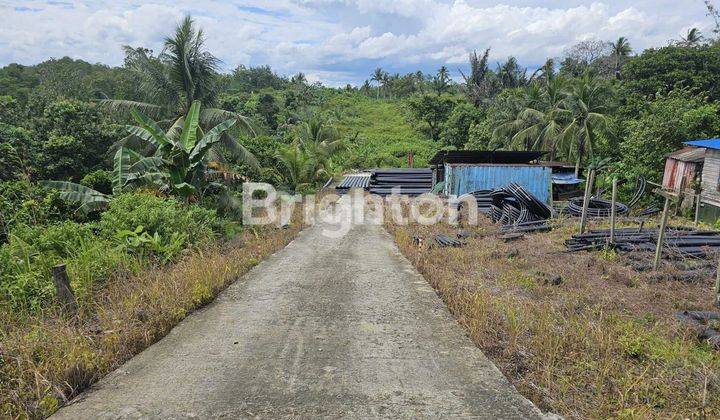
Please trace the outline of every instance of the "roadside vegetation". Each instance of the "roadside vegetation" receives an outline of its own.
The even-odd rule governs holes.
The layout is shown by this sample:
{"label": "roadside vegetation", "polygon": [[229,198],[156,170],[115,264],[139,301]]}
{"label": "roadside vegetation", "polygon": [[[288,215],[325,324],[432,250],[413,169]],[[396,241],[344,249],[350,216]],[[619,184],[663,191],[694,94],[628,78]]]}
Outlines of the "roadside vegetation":
{"label": "roadside vegetation", "polygon": [[[599,182],[602,188],[612,176],[633,179],[638,174],[659,182],[665,156],[688,139],[717,136],[720,131],[720,27],[706,35],[694,29],[665,46],[634,52],[629,39],[583,41],[534,71],[523,68],[513,56],[492,64],[486,46],[478,45],[457,79],[445,65],[431,75],[420,71],[401,75],[377,68],[363,85],[332,88],[308,81],[304,74],[278,75],[269,66],[229,68],[206,49],[202,32],[189,17],[180,22],[158,54],[142,46],[126,46],[124,66],[112,67],[64,57],[29,66],[10,64],[0,70],[0,417],[44,417],[117,365],[156,340],[193,309],[210,301],[217,292],[264,256],[286,243],[299,228],[255,230],[242,224],[240,192],[244,181],[268,182],[288,192],[317,192],[330,179],[346,172],[368,168],[407,166],[412,153],[415,166],[423,166],[440,149],[544,150],[548,159],[572,161],[580,167],[600,158],[610,169]],[[499,318],[516,339],[506,356],[495,358],[521,389],[542,405],[573,416],[683,413],[689,415],[718,414],[712,376],[698,366],[717,368],[716,356],[677,338],[666,321],[669,306],[647,308],[654,297],[628,285],[627,293],[649,301],[614,318],[601,304],[572,293],[559,300],[528,301],[522,296],[490,296],[480,312],[467,315],[482,324]],[[583,363],[564,355],[530,371],[542,373],[527,380],[510,370],[513,361],[541,364],[524,340],[543,340],[543,333]],[[477,259],[430,249],[429,265],[454,257],[477,268],[480,260],[513,278],[526,278],[527,294],[546,290],[503,259],[488,258],[478,250]],[[623,360],[622,368],[594,364],[592,355],[619,355],[615,338],[635,335],[654,334],[638,345],[641,356]],[[63,315],[52,279],[52,267],[65,263],[78,306],[77,317]],[[419,266],[439,290],[457,290],[449,275],[456,265],[444,262],[442,270]],[[586,279],[581,272],[562,274],[576,279],[582,290],[593,291],[594,271],[612,262],[601,262]],[[505,334],[476,327],[470,328],[479,346]],[[445,291],[446,301],[461,319],[470,303]],[[631,317],[647,310],[658,316],[660,324],[639,324]],[[646,348],[679,351],[676,359],[659,359]],[[664,373],[674,375],[687,392],[671,391]],[[653,394],[636,378],[661,378]],[[585,303],[601,325],[577,313]],[[397,227],[401,248],[413,233]],[[592,340],[606,337],[605,347],[591,348]],[[627,273],[630,283],[643,285],[644,279]],[[567,331],[594,336],[584,341],[577,334],[565,340]],[[690,374],[695,381],[685,383],[678,371]],[[710,16],[720,21],[717,11],[708,3]],[[612,380],[586,373],[604,371]],[[555,328],[543,312],[557,317]],[[705,403],[698,404],[701,384]],[[687,297],[698,308],[705,304]]]}
{"label": "roadside vegetation", "polygon": [[[471,338],[514,384],[519,391],[542,409],[570,418],[717,418],[720,414],[720,353],[696,337],[695,333],[674,317],[683,310],[714,310],[712,290],[714,263],[693,268],[666,265],[657,273],[642,267],[653,257],[620,255],[611,250],[598,253],[564,253],[564,242],[576,228],[574,221],[566,221],[565,227],[546,233],[529,234],[518,240],[506,243],[497,235],[486,235],[498,229],[488,221],[476,228],[386,224],[401,251],[436,290]],[[460,249],[431,246],[435,233],[453,235],[459,230],[473,233]],[[419,247],[416,237],[425,239]]]}

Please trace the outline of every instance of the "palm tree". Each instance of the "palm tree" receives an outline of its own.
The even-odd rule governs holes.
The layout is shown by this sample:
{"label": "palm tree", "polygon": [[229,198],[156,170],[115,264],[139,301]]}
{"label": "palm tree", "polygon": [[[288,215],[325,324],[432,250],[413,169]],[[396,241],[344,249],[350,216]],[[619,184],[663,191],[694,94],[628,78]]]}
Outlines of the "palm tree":
{"label": "palm tree", "polygon": [[688,30],[687,34],[685,36],[681,37],[680,44],[684,46],[690,47],[698,45],[704,38],[701,33],[699,29],[694,27]]}
{"label": "palm tree", "polygon": [[523,100],[524,106],[518,113],[515,118],[501,125],[496,129],[494,134],[511,134],[510,144],[525,150],[550,150],[550,161],[555,159],[560,136],[565,122],[561,111],[564,99],[563,90],[566,82],[561,78],[546,79],[544,84],[535,83],[526,88]]}
{"label": "palm tree", "polygon": [[450,82],[449,71],[447,67],[443,65],[438,71],[436,76],[433,80],[433,86],[438,96],[439,96],[443,93],[448,91],[450,86]]}
{"label": "palm tree", "polygon": [[606,127],[608,120],[609,106],[607,102],[609,86],[596,78],[591,78],[587,73],[573,84],[571,89],[565,92],[562,109],[557,112],[569,122],[560,135],[561,146],[564,146],[569,156],[576,158],[575,176],[579,176],[580,169],[584,155],[592,156],[596,135],[596,130]]}
{"label": "palm tree", "polygon": [[309,154],[302,148],[300,144],[294,143],[277,151],[276,157],[280,163],[284,166],[285,170],[280,176],[292,191],[296,191],[311,186],[315,180],[315,163]]}
{"label": "palm tree", "polygon": [[621,69],[622,64],[625,59],[631,54],[632,50],[628,40],[624,37],[620,37],[617,41],[612,44],[612,56],[614,60],[615,65],[614,70],[615,75],[618,80],[622,80]]}
{"label": "palm tree", "polygon": [[372,75],[370,80],[378,84],[377,98],[379,99],[379,97],[381,86],[384,82],[386,77],[386,72],[379,67],[377,68],[376,68]]}
{"label": "palm tree", "polygon": [[334,163],[332,159],[336,154],[345,149],[345,144],[343,140],[339,138],[338,132],[326,121],[315,115],[310,116],[297,127],[297,141],[313,160],[316,164],[316,177],[332,176],[333,168]]}
{"label": "palm tree", "polygon": [[[174,36],[165,38],[163,51],[155,58],[148,49],[125,46],[126,58],[126,65],[138,78],[141,89],[146,95],[147,101],[143,102],[113,99],[100,100],[100,105],[114,112],[126,115],[134,109],[157,119],[160,126],[167,127],[178,126],[180,119],[186,116],[195,100],[210,105],[214,104],[216,93],[217,72],[219,60],[204,48],[204,35],[202,30],[196,30],[192,18],[187,15],[176,28]],[[248,119],[239,114],[210,106],[203,109],[199,116],[200,124],[204,127],[211,127],[229,119],[234,119],[239,122],[229,131],[222,136],[223,145],[241,161],[257,167],[257,160],[237,139],[240,131],[253,132]],[[125,138],[115,146],[127,145],[131,138]],[[167,134],[173,136],[173,130]]]}
{"label": "palm tree", "polygon": [[493,74],[488,66],[488,62],[490,49],[488,47],[483,54],[482,57],[478,57],[477,52],[473,51],[469,57],[470,71],[470,75],[466,76],[460,69],[460,72],[465,82],[463,89],[468,97],[477,108],[485,101],[491,98],[497,91],[492,79]]}

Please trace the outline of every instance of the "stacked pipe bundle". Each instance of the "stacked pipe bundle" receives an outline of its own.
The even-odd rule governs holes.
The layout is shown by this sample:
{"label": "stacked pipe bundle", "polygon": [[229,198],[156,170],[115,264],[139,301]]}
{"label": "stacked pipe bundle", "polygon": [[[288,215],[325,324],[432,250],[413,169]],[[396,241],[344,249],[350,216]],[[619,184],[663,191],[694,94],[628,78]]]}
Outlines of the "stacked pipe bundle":
{"label": "stacked pipe bundle", "polygon": [[[588,217],[609,217],[612,210],[612,202],[598,197],[592,197],[589,201],[587,212]],[[630,208],[636,204],[644,194],[646,187],[646,180],[642,177],[638,177],[636,191],[632,199],[626,204],[619,202],[615,203],[616,215],[627,215]],[[571,215],[579,217],[582,215],[583,203],[584,199],[580,196],[569,200],[567,207],[565,208],[565,212]]]}
{"label": "stacked pipe bundle", "polygon": [[[476,200],[477,208],[479,213],[489,214],[491,212],[493,199],[492,196],[493,190],[477,190],[479,191],[474,191],[463,196],[471,196]],[[461,201],[460,206],[464,203]]]}
{"label": "stacked pipe bundle", "polygon": [[512,225],[521,225],[533,222],[543,221],[551,218],[553,213],[551,207],[541,201],[531,193],[521,186],[515,183],[511,183],[501,189],[495,190],[491,193],[492,201],[490,214],[493,222],[499,222],[505,226]]}
{"label": "stacked pipe bundle", "polygon": [[[677,227],[667,229],[664,244],[665,249],[680,257],[703,257],[720,252],[720,231],[704,231],[687,228]],[[625,228],[616,229],[614,242],[611,246],[616,250],[628,252],[633,251],[654,251],[658,240],[659,229],[650,229]],[[569,251],[594,250],[601,249],[608,245],[610,232],[606,230],[594,230],[587,233],[574,235],[564,243]]]}
{"label": "stacked pipe bundle", "polygon": [[370,183],[370,174],[366,173],[358,173],[352,174],[345,175],[342,181],[335,187],[338,192],[342,194],[353,188],[362,188],[364,189],[368,187]]}
{"label": "stacked pipe bundle", "polygon": [[415,196],[430,192],[432,185],[432,170],[428,168],[395,168],[393,169],[378,169],[371,171],[369,190],[371,193],[383,196],[392,194],[394,188],[399,188],[399,194]]}

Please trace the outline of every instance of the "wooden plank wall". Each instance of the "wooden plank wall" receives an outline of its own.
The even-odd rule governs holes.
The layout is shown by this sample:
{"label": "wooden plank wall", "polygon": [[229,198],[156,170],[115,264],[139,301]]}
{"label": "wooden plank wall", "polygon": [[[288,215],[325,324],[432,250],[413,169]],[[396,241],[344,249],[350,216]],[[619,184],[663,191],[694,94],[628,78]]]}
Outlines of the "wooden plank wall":
{"label": "wooden plank wall", "polygon": [[703,202],[707,202],[714,205],[720,205],[720,191],[717,190],[720,183],[720,150],[707,149],[704,162],[702,177],[702,196]]}

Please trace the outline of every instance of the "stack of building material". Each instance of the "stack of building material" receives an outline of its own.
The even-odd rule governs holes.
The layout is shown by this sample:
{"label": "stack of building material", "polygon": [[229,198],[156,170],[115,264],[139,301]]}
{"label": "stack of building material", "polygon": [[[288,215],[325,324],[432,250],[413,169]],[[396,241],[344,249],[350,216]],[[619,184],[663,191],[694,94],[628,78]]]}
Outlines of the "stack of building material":
{"label": "stack of building material", "polygon": [[427,168],[394,168],[390,169],[376,169],[371,172],[369,190],[371,193],[383,196],[392,194],[394,188],[399,194],[415,196],[430,192],[432,185],[432,171]]}
{"label": "stack of building material", "polygon": [[510,225],[516,225],[546,220],[551,218],[553,213],[552,208],[540,200],[521,186],[515,183],[510,183],[506,187],[496,190],[491,193],[492,201],[490,214],[493,222],[498,222],[505,226]]}
{"label": "stack of building material", "polygon": [[336,187],[337,191],[342,194],[347,193],[350,189],[354,188],[358,188],[367,189],[370,184],[370,173],[356,173],[345,175],[343,179]]}
{"label": "stack of building material", "polygon": [[[476,202],[478,211],[479,213],[488,214],[492,211],[492,203],[493,201],[492,196],[493,190],[478,190],[464,195],[460,198],[467,196],[472,196]],[[464,202],[460,201],[459,205],[460,209]]]}
{"label": "stack of building material", "polygon": [[[609,245],[619,251],[654,251],[657,243],[659,229],[649,229],[625,228],[616,230],[614,244],[609,244],[610,230],[594,230],[584,234],[577,234],[566,240],[565,245],[569,251],[594,250],[601,249]],[[696,257],[700,258],[720,252],[720,231],[704,231],[678,227],[676,228],[667,228],[664,244],[666,250],[679,257]]]}

